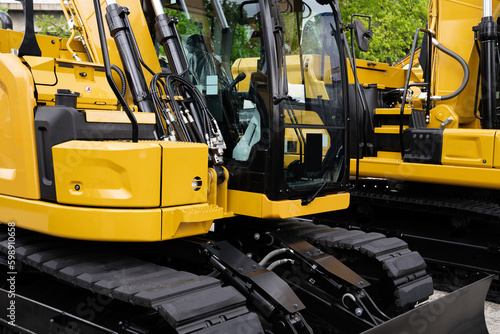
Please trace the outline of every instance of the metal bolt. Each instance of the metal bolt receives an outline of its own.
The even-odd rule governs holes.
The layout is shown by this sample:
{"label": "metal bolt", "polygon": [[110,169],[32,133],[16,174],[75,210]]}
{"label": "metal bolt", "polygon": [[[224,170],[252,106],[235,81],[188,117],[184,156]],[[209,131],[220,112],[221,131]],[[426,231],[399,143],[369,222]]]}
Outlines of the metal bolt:
{"label": "metal bolt", "polygon": [[51,40],[51,43],[54,44],[56,43],[55,40]]}
{"label": "metal bolt", "polygon": [[298,305],[296,304],[294,304],[292,305],[294,309],[298,309]]}
{"label": "metal bolt", "polygon": [[483,163],[486,163],[487,161],[488,160],[483,160]]}
{"label": "metal bolt", "polygon": [[77,191],[81,190],[80,189],[80,187],[77,183],[77,185],[75,185],[74,189]]}
{"label": "metal bolt", "polygon": [[358,308],[355,309],[355,313],[359,318],[363,313],[363,309],[362,309],[358,307]]}
{"label": "metal bolt", "polygon": [[255,265],[254,263],[252,266],[253,269],[256,269],[257,267],[256,263]]}
{"label": "metal bolt", "polygon": [[241,268],[238,268],[238,271],[242,273],[243,272],[243,268],[239,267]]}
{"label": "metal bolt", "polygon": [[254,236],[254,240],[260,240],[260,234],[259,233],[255,233]]}

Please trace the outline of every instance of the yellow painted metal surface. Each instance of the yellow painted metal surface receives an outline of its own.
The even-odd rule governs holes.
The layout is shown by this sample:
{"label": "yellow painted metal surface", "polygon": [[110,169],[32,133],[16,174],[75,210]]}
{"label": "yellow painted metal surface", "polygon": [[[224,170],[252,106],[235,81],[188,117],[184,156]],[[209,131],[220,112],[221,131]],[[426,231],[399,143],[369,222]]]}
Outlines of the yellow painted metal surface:
{"label": "yellow painted metal surface", "polygon": [[344,193],[334,194],[318,197],[307,206],[301,206],[301,200],[291,200],[271,201],[263,194],[254,193],[234,190],[229,190],[228,210],[238,215],[245,215],[253,217],[283,219],[324,212],[346,209],[349,205],[350,198],[348,193]]}
{"label": "yellow painted metal surface", "polygon": [[[400,127],[397,125],[382,125],[379,127],[374,128],[374,132],[378,134],[399,134],[400,132]],[[404,126],[403,127],[403,131],[407,129],[409,127],[406,125]]]}
{"label": "yellow painted metal surface", "polygon": [[465,166],[491,168],[493,164],[494,145],[496,132],[495,130],[452,129],[446,129],[443,134],[442,158],[441,161],[443,165],[448,165]]}
{"label": "yellow painted metal surface", "polygon": [[16,196],[25,198],[36,199],[40,197],[39,187],[38,168],[36,156],[34,125],[34,108],[36,104],[34,96],[34,89],[31,74],[19,58],[11,54],[0,54],[0,172],[0,194]]}
{"label": "yellow painted metal surface", "polygon": [[380,159],[389,159],[394,160],[392,159],[399,160],[401,159],[401,153],[399,152],[381,151],[378,151],[377,154],[377,158]]}
{"label": "yellow painted metal surface", "polygon": [[156,207],[160,206],[161,160],[162,149],[158,143],[138,142],[140,143],[120,142],[70,141],[52,147],[57,200],[60,203],[101,207]]}
{"label": "yellow painted metal surface", "polygon": [[211,205],[216,205],[224,209],[224,217],[233,217],[234,213],[227,211],[228,207],[228,187],[229,173],[225,167],[222,167],[224,174],[224,179],[219,185],[217,174],[215,170],[210,167],[208,173],[208,178],[209,186],[207,202]]}
{"label": "yellow painted metal surface", "polygon": [[[321,78],[321,67],[322,61],[320,55],[311,55],[304,55],[302,63],[300,62],[300,56],[287,56],[287,72],[290,78],[296,77],[301,78],[300,69],[301,63],[304,67],[303,75],[304,73],[305,98],[317,99],[320,95],[323,99],[328,99],[328,95],[325,84],[327,81],[331,83],[330,75],[331,75],[329,68],[323,74],[323,78]],[[293,71],[293,67],[288,66],[289,61],[291,66],[295,65],[295,71]],[[323,59],[328,64],[330,63],[329,59]]]}
{"label": "yellow painted metal surface", "polygon": [[[375,111],[375,115],[400,115],[400,108],[376,108]],[[411,110],[410,106],[405,106],[404,111],[403,110],[404,115],[409,115],[411,114]]]}
{"label": "yellow painted metal surface", "polygon": [[0,221],[4,223],[14,221],[18,227],[51,235],[67,238],[102,241],[160,241],[162,234],[162,214],[161,209],[114,209],[77,207],[32,200],[28,200],[0,195]]}
{"label": "yellow painted metal surface", "polygon": [[[99,109],[117,109],[117,100],[107,82],[102,64],[102,53],[92,1],[76,1],[74,10],[77,15],[76,20],[85,25],[83,31],[89,42],[87,46],[93,56],[93,63],[90,63],[82,43],[78,41],[72,41],[71,47],[83,61],[79,62],[75,61],[67,48],[67,39],[60,39],[49,36],[36,35],[44,57],[24,57],[33,71],[37,85],[38,100],[49,105],[54,105],[54,96],[58,89],[68,89],[80,93],[78,100],[78,108],[92,109],[99,105]],[[141,55],[150,68],[157,73],[161,71],[155,48],[144,17],[140,1],[136,0],[120,0],[120,5],[130,8],[129,19],[137,40],[140,41]],[[10,53],[11,49],[18,49],[23,36],[22,32],[0,30],[0,52]],[[111,63],[123,68],[115,43],[109,34],[107,24],[104,19],[104,24]],[[129,88],[125,97],[129,104],[134,104]],[[147,82],[151,81],[152,76],[145,68],[143,71]],[[103,16],[106,12],[106,1],[102,0],[101,4]],[[113,72],[116,83],[120,81],[117,75]]]}
{"label": "yellow painted metal surface", "polygon": [[500,168],[500,131],[497,131],[495,135],[494,151],[493,166],[493,167],[498,168]]}
{"label": "yellow painted metal surface", "polygon": [[[404,163],[400,159],[378,158],[371,157],[360,160],[360,177],[372,177],[406,181],[431,183],[471,187],[480,187],[494,189],[500,189],[500,169],[492,168],[469,167],[445,165],[438,165],[411,163]],[[350,172],[353,176],[356,171],[356,160],[351,158]]]}
{"label": "yellow painted metal surface", "polygon": [[256,72],[257,66],[258,57],[250,57],[248,58],[240,58],[236,60],[233,64],[231,68],[231,73],[234,78],[240,73],[245,73],[246,75],[245,79],[238,83],[236,87],[238,91],[247,91],[249,90],[251,75],[254,72]]}
{"label": "yellow painted metal surface", "polygon": [[445,124],[445,129],[460,128],[460,120],[459,116],[455,113],[453,108],[447,104],[440,104],[436,106],[431,110],[431,116],[427,125],[428,128],[444,128],[440,125]]}
{"label": "yellow painted metal surface", "polygon": [[[305,97],[317,99],[319,95],[325,99],[329,98],[326,90],[325,83],[331,83],[331,71],[327,68],[322,71],[322,57],[319,55],[308,54],[302,56],[302,63],[299,55],[292,55],[286,56],[287,72],[287,78],[289,85],[300,85],[300,89],[305,90]],[[236,86],[239,91],[246,91],[249,89],[251,74],[257,72],[257,63],[258,57],[252,57],[250,58],[238,59],[232,64],[231,71],[234,78],[240,73],[245,73],[247,77]],[[329,63],[329,59],[327,56],[323,61],[325,63]]]}
{"label": "yellow painted metal surface", "polygon": [[[136,39],[140,45],[141,50],[141,54],[146,64],[156,73],[162,72],[156,53],[142,9],[141,4],[139,0],[120,0],[118,5],[130,8],[130,14],[128,17]],[[89,37],[90,47],[95,51],[96,57],[95,61],[102,64],[102,50],[99,38],[94,10],[94,6],[92,1],[75,1],[76,6],[75,10],[79,15],[85,27],[85,30]],[[119,55],[116,49],[115,41],[110,36],[106,21],[103,16],[110,58],[111,63],[116,65],[123,69]],[[102,15],[106,14],[106,0],[101,0]],[[147,82],[151,81],[152,76],[148,71],[144,69],[144,73],[146,77]]]}
{"label": "yellow painted metal surface", "polygon": [[[358,59],[356,60],[358,79],[361,84],[378,84],[380,88],[393,89],[403,87],[407,74],[407,70],[400,68],[392,67],[386,63],[382,63]],[[354,78],[349,61],[347,59],[348,67],[348,76],[350,84],[354,82]],[[413,71],[409,81],[418,82],[421,80]]]}
{"label": "yellow painted metal surface", "polygon": [[[106,123],[130,123],[129,119],[125,112],[121,111],[106,111],[88,110],[84,111],[87,122]],[[133,112],[138,124],[156,124],[156,117],[154,113]]]}
{"label": "yellow painted metal surface", "polygon": [[[68,39],[63,38],[61,39],[53,36],[37,35],[35,36],[42,52],[42,57],[59,58],[71,60],[73,59],[71,55],[67,50],[65,46]],[[11,53],[11,49],[18,49],[21,44],[24,34],[24,32],[18,31],[0,29],[0,53]],[[81,43],[73,43],[72,45],[73,49],[83,61],[88,61],[88,59],[83,46]]]}
{"label": "yellow painted metal surface", "polygon": [[[474,100],[477,78],[479,57],[474,45],[474,35],[472,28],[480,23],[483,12],[483,0],[475,0],[459,1],[455,0],[432,0],[429,8],[437,8],[429,17],[429,21],[434,20],[437,40],[445,47],[460,55],[466,62],[471,70],[468,84],[463,92],[456,98],[435,104],[448,104],[458,116],[460,124],[477,123],[473,113]],[[442,52],[434,52],[432,87],[436,90],[432,94],[442,96],[451,93],[459,87],[463,77],[463,72],[458,62]],[[497,17],[500,10],[500,2],[493,0],[493,17]],[[433,117],[431,110],[431,118]]]}
{"label": "yellow painted metal surface", "polygon": [[203,234],[208,232],[213,220],[223,218],[224,214],[222,208],[214,205],[204,204],[183,206],[172,208],[166,208],[162,209],[163,214],[162,225],[162,240]]}
{"label": "yellow painted metal surface", "polygon": [[81,93],[77,100],[77,108],[87,108],[91,109],[97,106],[100,108],[117,109],[117,100],[107,81],[103,66],[84,62],[75,62],[59,60],[53,58],[26,56],[24,58],[32,71],[38,94],[38,101],[51,105],[55,105],[55,95],[58,89],[70,89],[71,91]]}
{"label": "yellow painted metal surface", "polygon": [[207,189],[208,183],[207,179],[208,171],[208,148],[206,144],[178,142],[161,142],[163,159],[162,176],[161,185],[162,183],[161,205],[164,207],[207,202]]}

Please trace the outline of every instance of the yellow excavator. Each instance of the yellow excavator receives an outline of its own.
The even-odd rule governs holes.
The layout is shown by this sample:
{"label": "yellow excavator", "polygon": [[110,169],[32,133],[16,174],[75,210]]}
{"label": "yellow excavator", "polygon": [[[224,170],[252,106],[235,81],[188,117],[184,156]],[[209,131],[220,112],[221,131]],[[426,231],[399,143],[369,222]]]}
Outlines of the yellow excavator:
{"label": "yellow excavator", "polygon": [[[499,123],[499,58],[497,21],[500,10],[499,2],[474,0],[459,2],[444,0],[434,0],[429,2],[427,26],[416,31],[411,52],[404,60],[393,65],[357,59],[356,76],[350,71],[351,99],[350,172],[353,179],[357,176],[356,187],[351,193],[351,215],[347,220],[335,214],[329,215],[328,221],[355,226],[363,229],[401,237],[417,250],[449,281],[464,280],[480,271],[486,271],[496,275],[500,274],[499,257],[500,216]],[[490,292],[492,299],[499,301],[498,279]],[[417,46],[417,37],[423,37],[422,46]]]}
{"label": "yellow excavator", "polygon": [[486,278],[437,302],[421,304],[433,293],[433,283],[422,257],[399,238],[318,224],[297,217],[344,209],[349,206],[349,93],[344,29],[335,0],[292,1],[256,0],[218,1],[60,0],[72,36],[66,39],[35,34],[33,0],[20,0],[26,17],[22,31],[13,31],[9,14],[1,14],[0,47],[0,265],[0,325],[3,333],[390,333],[487,333],[482,306],[491,278]]}

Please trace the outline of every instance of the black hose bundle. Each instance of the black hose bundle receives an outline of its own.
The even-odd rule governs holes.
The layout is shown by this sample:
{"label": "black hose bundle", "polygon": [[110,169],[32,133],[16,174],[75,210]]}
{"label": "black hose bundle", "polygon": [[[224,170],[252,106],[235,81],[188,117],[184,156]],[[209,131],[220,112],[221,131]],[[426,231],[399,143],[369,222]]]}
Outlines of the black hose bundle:
{"label": "black hose bundle", "polygon": [[[162,115],[167,126],[169,139],[170,138],[180,141],[206,143],[210,148],[214,148],[213,143],[219,140],[220,134],[217,122],[210,112],[202,94],[190,81],[181,75],[164,73],[155,74],[150,84],[150,92],[153,99],[153,103]],[[199,118],[199,124],[194,120]],[[182,96],[182,98],[175,98],[178,96]],[[196,115],[190,114],[196,112]]]}

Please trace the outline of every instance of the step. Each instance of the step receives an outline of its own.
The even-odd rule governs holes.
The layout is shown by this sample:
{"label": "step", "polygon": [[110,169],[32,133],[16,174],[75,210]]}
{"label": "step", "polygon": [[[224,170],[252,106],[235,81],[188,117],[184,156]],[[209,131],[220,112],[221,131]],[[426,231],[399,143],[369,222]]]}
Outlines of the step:
{"label": "step", "polygon": [[[374,130],[375,134],[399,134],[400,132],[400,126],[398,125],[383,125],[380,127],[376,127]],[[404,125],[403,127],[403,131],[407,129],[408,127],[408,125]]]}
{"label": "step", "polygon": [[[397,108],[376,108],[375,111],[375,115],[400,115],[400,109],[399,107]],[[404,111],[404,115],[410,115],[412,111],[411,108],[412,107],[405,107]]]}

